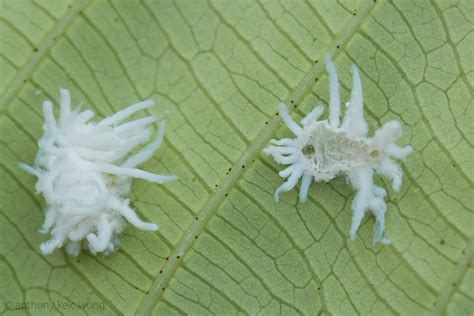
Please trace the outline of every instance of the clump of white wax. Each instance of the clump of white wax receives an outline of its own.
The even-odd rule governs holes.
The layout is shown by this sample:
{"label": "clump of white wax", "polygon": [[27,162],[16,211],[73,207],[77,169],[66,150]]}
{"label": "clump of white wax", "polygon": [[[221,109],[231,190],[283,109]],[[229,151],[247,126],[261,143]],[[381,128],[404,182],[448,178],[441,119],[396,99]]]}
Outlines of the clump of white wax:
{"label": "clump of white wax", "polygon": [[65,89],[60,89],[60,115],[57,121],[53,114],[53,104],[49,101],[43,102],[44,124],[44,133],[38,143],[39,149],[33,167],[20,163],[20,167],[37,177],[36,192],[43,194],[46,201],[45,220],[39,232],[51,234],[51,239],[41,244],[40,249],[43,254],[51,254],[54,250],[64,246],[67,253],[77,255],[84,248],[95,254],[100,252],[109,254],[118,248],[118,236],[123,230],[127,222],[142,230],[157,231],[158,225],[140,220],[130,205],[128,198],[132,178],[138,178],[157,183],[162,183],[177,179],[174,175],[162,176],[135,168],[150,158],[162,143],[164,132],[164,122],[159,127],[156,138],[137,153],[130,155],[135,147],[145,143],[150,139],[152,132],[150,125],[160,118],[154,115],[124,123],[122,122],[138,111],[151,107],[155,103],[150,99],[130,106],[98,122],[90,121],[95,114],[89,110],[72,109],[69,91]]}

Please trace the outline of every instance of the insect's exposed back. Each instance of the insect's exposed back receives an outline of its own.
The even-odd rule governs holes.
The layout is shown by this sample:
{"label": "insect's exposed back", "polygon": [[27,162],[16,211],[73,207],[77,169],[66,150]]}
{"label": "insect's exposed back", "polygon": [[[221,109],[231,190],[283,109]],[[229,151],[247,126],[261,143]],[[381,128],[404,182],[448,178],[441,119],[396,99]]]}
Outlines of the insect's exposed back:
{"label": "insect's exposed back", "polygon": [[367,145],[363,139],[350,137],[343,131],[338,130],[332,127],[325,121],[313,121],[310,125],[304,128],[304,135],[299,135],[296,140],[300,148],[302,155],[302,162],[310,174],[314,177],[316,181],[329,181],[341,173],[346,172],[351,168],[358,166],[363,164],[367,156]]}
{"label": "insect's exposed back", "polygon": [[328,181],[341,174],[345,175],[351,184],[357,192],[352,205],[353,215],[350,235],[353,240],[366,210],[372,211],[376,218],[374,237],[374,242],[390,243],[388,239],[383,236],[384,220],[386,205],[384,201],[386,191],[373,183],[373,170],[392,180],[392,186],[397,192],[401,186],[402,170],[391,158],[404,159],[412,150],[411,146],[399,147],[394,142],[403,134],[399,122],[389,121],[376,131],[374,137],[368,139],[367,134],[368,129],[363,114],[363,100],[362,88],[357,68],[353,64],[353,89],[344,118],[341,124],[340,117],[339,90],[336,69],[328,54],[325,58],[330,84],[329,119],[317,121],[323,111],[322,105],[317,107],[305,116],[301,122],[302,127],[292,120],[284,103],[279,105],[279,114],[285,123],[295,135],[294,139],[271,140],[275,146],[270,146],[264,149],[264,153],[272,155],[276,162],[290,166],[280,172],[279,176],[289,179],[275,191],[275,199],[278,203],[280,192],[291,190],[301,178],[301,184],[299,197],[302,202],[306,201],[309,187],[313,179],[317,181]]}
{"label": "insect's exposed back", "polygon": [[39,232],[46,233],[51,231],[52,238],[40,246],[42,253],[47,254],[64,245],[68,254],[77,255],[83,247],[94,253],[100,252],[109,253],[118,248],[118,236],[126,225],[124,219],[142,230],[154,231],[158,229],[158,225],[141,221],[130,206],[127,197],[130,190],[131,178],[138,178],[157,183],[163,183],[176,179],[176,176],[164,176],[154,174],[135,168],[140,164],[149,159],[159,147],[163,139],[164,123],[159,126],[156,139],[137,153],[129,156],[135,147],[146,142],[152,134],[150,125],[160,118],[151,116],[121,124],[122,121],[139,111],[151,107],[155,102],[147,100],[130,106],[96,123],[90,121],[95,114],[89,110],[81,112],[79,108],[71,109],[69,90],[60,89],[60,114],[58,122],[54,117],[52,104],[49,100],[42,103],[45,120],[44,133],[38,143],[39,149],[33,168],[21,162],[20,167],[38,178],[36,190],[44,195],[47,205],[45,212],[45,221]]}

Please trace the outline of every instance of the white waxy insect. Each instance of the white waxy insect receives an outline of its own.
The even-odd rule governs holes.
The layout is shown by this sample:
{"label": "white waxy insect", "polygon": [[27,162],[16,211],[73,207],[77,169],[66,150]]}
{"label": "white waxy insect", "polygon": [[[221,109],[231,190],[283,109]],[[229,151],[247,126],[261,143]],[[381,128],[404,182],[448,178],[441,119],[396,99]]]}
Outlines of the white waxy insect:
{"label": "white waxy insect", "polygon": [[80,108],[71,109],[71,98],[68,90],[60,88],[60,113],[58,122],[54,117],[52,104],[49,100],[42,103],[45,122],[43,126],[44,133],[38,143],[39,148],[33,167],[20,163],[21,168],[37,177],[36,189],[37,193],[42,193],[46,201],[45,220],[39,232],[44,233],[51,232],[51,239],[41,244],[40,249],[43,254],[49,254],[65,245],[66,252],[71,255],[78,255],[83,247],[93,253],[110,253],[118,248],[118,236],[126,226],[124,219],[139,229],[153,231],[158,229],[157,225],[141,221],[129,204],[127,197],[130,191],[132,178],[138,178],[161,184],[178,178],[173,175],[158,175],[135,168],[140,164],[149,159],[160,146],[164,135],[164,123],[160,123],[155,140],[133,155],[129,155],[135,147],[148,141],[152,133],[151,124],[161,118],[157,116],[150,116],[125,123],[120,123],[135,113],[150,107],[155,103],[151,100],[143,101],[130,106],[96,123],[90,121],[94,114],[90,109],[80,112]]}
{"label": "white waxy insect", "polygon": [[328,53],[325,57],[326,69],[329,75],[330,92],[329,97],[329,120],[317,120],[323,114],[323,106],[319,105],[301,120],[302,127],[292,120],[285,104],[281,103],[279,107],[279,113],[283,121],[295,135],[294,139],[285,138],[271,141],[275,146],[270,146],[264,149],[264,153],[273,156],[276,162],[289,166],[278,174],[283,178],[288,178],[286,182],[277,189],[274,195],[275,201],[278,202],[280,193],[293,189],[301,178],[301,184],[299,194],[300,201],[306,202],[309,187],[313,180],[318,181],[328,181],[339,175],[345,175],[351,185],[357,192],[352,204],[352,222],[350,232],[350,236],[353,241],[366,211],[370,210],[375,216],[374,243],[390,244],[390,240],[384,236],[384,220],[387,207],[384,198],[386,194],[386,190],[374,184],[373,179],[374,171],[392,180],[392,186],[395,191],[400,190],[402,179],[402,169],[396,164],[392,158],[403,159],[412,152],[412,146],[399,147],[394,143],[402,134],[402,129],[399,121],[389,121],[376,131],[373,137],[367,138],[368,127],[364,117],[362,88],[357,68],[353,64],[353,85],[350,102],[346,103],[347,108],[342,124],[340,120],[340,105],[338,80],[336,70]]}

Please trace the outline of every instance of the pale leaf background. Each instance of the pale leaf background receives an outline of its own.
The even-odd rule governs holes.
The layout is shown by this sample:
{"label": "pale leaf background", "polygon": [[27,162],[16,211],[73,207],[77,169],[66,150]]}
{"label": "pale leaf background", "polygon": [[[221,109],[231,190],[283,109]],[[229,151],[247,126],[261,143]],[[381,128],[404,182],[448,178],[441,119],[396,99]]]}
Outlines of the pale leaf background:
{"label": "pale leaf background", "polygon": [[[139,0],[56,1],[0,0],[0,311],[9,314],[44,314],[39,307],[11,311],[6,307],[27,302],[101,303],[107,314],[154,314],[167,315],[302,314],[369,315],[448,313],[452,315],[471,315],[474,311],[473,164],[474,2],[470,0],[376,0],[258,0]],[[143,168],[152,172],[178,174],[181,180],[161,186],[135,180],[131,197],[139,215],[162,226],[156,234],[128,228],[122,237],[122,250],[109,257],[84,254],[72,259],[61,251],[42,257],[37,248],[47,237],[36,232],[43,220],[44,201],[33,192],[35,179],[17,168],[18,161],[33,162],[42,123],[41,102],[46,99],[58,100],[58,87],[70,88],[74,103],[94,109],[100,118],[139,100],[153,98],[157,103],[153,113],[169,110],[165,144]],[[355,241],[348,239],[353,192],[342,177],[328,184],[312,184],[308,204],[297,203],[297,189],[283,195],[279,205],[273,202],[273,192],[283,181],[277,174],[281,167],[260,153],[270,138],[290,134],[275,114],[279,100],[298,105],[294,115],[300,117],[320,101],[327,102],[327,77],[320,61],[325,51],[332,52],[341,79],[343,100],[347,99],[351,84],[350,64],[359,65],[365,94],[366,116],[372,131],[390,118],[402,121],[405,133],[399,144],[413,144],[415,151],[403,165],[404,183],[399,194],[389,189],[386,230],[393,243],[390,247],[372,246],[373,217],[366,217]],[[55,306],[55,314],[97,314],[94,309],[66,309]],[[376,177],[378,182],[388,187],[387,180]]]}

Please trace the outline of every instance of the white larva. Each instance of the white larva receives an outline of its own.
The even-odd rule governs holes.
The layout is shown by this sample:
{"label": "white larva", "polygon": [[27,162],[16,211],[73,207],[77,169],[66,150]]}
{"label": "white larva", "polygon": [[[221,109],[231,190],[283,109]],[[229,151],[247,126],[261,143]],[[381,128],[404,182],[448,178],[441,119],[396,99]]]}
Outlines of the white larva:
{"label": "white larva", "polygon": [[37,177],[36,189],[37,193],[42,193],[46,201],[45,220],[39,232],[44,233],[51,232],[51,239],[41,244],[40,249],[43,254],[51,254],[54,250],[64,246],[67,253],[74,256],[79,254],[82,248],[88,249],[91,253],[100,253],[109,254],[118,248],[118,236],[123,230],[126,224],[124,219],[139,229],[155,232],[159,227],[152,223],[143,222],[129,205],[128,195],[131,187],[131,178],[138,178],[161,184],[178,178],[173,175],[158,175],[135,168],[150,158],[162,143],[164,132],[164,122],[159,125],[156,139],[147,145],[139,152],[129,156],[130,152],[137,146],[148,141],[152,133],[151,125],[161,117],[151,116],[120,124],[124,120],[139,111],[150,107],[155,103],[151,100],[143,101],[130,106],[96,123],[90,121],[95,114],[88,109],[80,113],[80,108],[71,109],[70,92],[65,89],[60,89],[60,113],[58,122],[54,117],[52,104],[49,100],[42,103],[45,122],[43,126],[44,133],[38,143],[39,148],[33,167],[20,163],[21,168]]}
{"label": "white larva", "polygon": [[275,146],[270,146],[264,149],[264,153],[273,156],[276,162],[289,166],[278,174],[283,178],[288,178],[286,182],[277,189],[274,195],[275,201],[278,202],[280,193],[293,189],[301,177],[299,197],[301,202],[306,202],[309,187],[313,180],[318,181],[328,181],[339,175],[345,175],[352,186],[357,192],[352,204],[352,222],[350,232],[350,236],[353,241],[367,209],[375,215],[374,243],[390,244],[390,240],[384,236],[384,218],[387,207],[384,198],[386,194],[386,190],[374,184],[373,179],[374,170],[392,181],[392,186],[395,191],[399,191],[402,180],[402,170],[391,158],[403,159],[412,152],[412,146],[399,147],[394,143],[402,134],[402,129],[398,121],[389,121],[376,131],[373,137],[367,138],[368,127],[364,117],[362,88],[357,68],[353,64],[353,86],[350,102],[346,103],[347,110],[341,124],[338,80],[336,70],[328,53],[325,57],[326,69],[329,75],[330,92],[329,97],[329,119],[317,121],[323,112],[323,106],[319,105],[301,120],[302,127],[292,120],[285,104],[281,103],[279,107],[279,113],[283,121],[296,136],[294,139],[285,138],[271,141]]}

